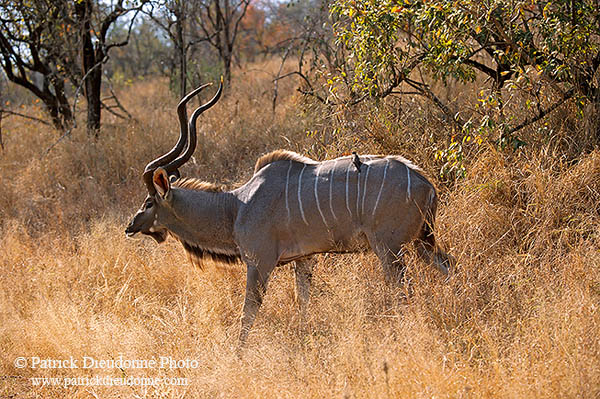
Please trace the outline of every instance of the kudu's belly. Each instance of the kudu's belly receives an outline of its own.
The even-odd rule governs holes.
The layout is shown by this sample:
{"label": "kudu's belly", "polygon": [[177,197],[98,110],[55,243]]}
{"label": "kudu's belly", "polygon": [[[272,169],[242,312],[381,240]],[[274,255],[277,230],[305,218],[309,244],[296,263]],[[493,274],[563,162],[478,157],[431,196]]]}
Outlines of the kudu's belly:
{"label": "kudu's belly", "polygon": [[350,232],[349,234],[330,232],[326,234],[313,230],[311,231],[307,229],[304,233],[297,235],[291,239],[280,243],[279,263],[285,263],[318,253],[343,253],[362,252],[370,249],[367,239],[365,234],[359,231]]}

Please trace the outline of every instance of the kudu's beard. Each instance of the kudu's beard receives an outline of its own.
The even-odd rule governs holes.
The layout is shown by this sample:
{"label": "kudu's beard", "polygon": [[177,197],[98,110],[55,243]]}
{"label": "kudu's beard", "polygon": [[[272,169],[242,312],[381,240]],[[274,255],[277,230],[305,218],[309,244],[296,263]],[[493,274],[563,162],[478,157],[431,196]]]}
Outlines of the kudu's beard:
{"label": "kudu's beard", "polygon": [[166,240],[167,233],[165,232],[149,232],[144,234],[151,236],[156,242],[160,244]]}

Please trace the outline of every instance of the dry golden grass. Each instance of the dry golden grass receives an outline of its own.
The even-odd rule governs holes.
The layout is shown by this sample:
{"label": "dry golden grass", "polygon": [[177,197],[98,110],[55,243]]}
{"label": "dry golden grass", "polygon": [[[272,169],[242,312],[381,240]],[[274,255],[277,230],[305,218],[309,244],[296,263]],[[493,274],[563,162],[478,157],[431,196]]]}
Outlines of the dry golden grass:
{"label": "dry golden grass", "polygon": [[[520,153],[504,153],[486,147],[470,153],[468,177],[449,186],[441,185],[442,199],[436,231],[441,240],[459,260],[459,268],[448,282],[408,253],[408,285],[401,290],[386,286],[374,255],[319,256],[307,321],[301,321],[294,303],[293,274],[289,266],[276,270],[243,358],[235,354],[245,279],[243,266],[224,268],[211,264],[203,271],[190,267],[179,245],[172,240],[160,246],[149,239],[129,240],[123,235],[124,226],[145,195],[139,175],[146,162],[171,146],[176,136],[175,100],[163,82],[138,82],[122,91],[121,98],[138,121],[126,123],[106,118],[99,142],[89,141],[79,129],[44,157],[43,152],[58,136],[30,122],[14,119],[4,126],[6,149],[0,156],[0,398],[192,398],[201,397],[548,398],[552,397],[595,398],[600,397],[600,151],[574,154],[571,138],[581,133],[559,130],[555,137],[535,142]],[[443,143],[442,126],[419,104],[389,123],[390,114],[377,107],[328,113],[316,106],[301,112],[290,82],[285,84],[276,115],[270,112],[271,88],[267,73],[240,74],[231,94],[201,119],[204,146],[183,173],[234,186],[248,179],[258,154],[280,147],[298,151],[314,157],[335,156],[358,147],[361,152],[397,151],[423,165],[430,177],[437,174],[431,151]],[[16,369],[13,362],[18,356],[54,359],[93,357],[97,359],[157,359],[161,356],[198,360],[198,368],[134,370],[104,369]],[[122,387],[86,386],[70,388],[32,386],[31,377],[107,376],[188,377],[190,386]]]}

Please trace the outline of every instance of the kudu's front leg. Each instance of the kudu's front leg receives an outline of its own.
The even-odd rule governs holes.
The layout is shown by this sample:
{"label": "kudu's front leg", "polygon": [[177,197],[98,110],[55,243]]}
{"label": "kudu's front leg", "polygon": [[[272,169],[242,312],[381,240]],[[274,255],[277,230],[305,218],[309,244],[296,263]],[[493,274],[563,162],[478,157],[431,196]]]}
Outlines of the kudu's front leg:
{"label": "kudu's front leg", "polygon": [[263,270],[256,266],[256,264],[247,262],[247,278],[245,299],[243,309],[243,314],[241,320],[241,329],[239,337],[239,342],[240,346],[244,346],[247,340],[248,335],[256,317],[258,311],[262,303],[267,287],[268,279],[273,267]]}

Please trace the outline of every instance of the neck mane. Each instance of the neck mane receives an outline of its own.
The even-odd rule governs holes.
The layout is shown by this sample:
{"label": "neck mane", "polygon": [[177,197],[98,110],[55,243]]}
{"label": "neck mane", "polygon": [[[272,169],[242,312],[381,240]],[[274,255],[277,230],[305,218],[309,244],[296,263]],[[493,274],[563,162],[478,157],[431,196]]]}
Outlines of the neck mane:
{"label": "neck mane", "polygon": [[197,191],[216,192],[225,192],[224,188],[213,183],[208,182],[195,178],[180,178],[173,183],[173,187],[176,187],[191,190]]}

